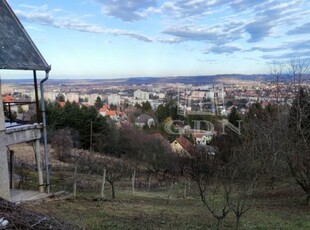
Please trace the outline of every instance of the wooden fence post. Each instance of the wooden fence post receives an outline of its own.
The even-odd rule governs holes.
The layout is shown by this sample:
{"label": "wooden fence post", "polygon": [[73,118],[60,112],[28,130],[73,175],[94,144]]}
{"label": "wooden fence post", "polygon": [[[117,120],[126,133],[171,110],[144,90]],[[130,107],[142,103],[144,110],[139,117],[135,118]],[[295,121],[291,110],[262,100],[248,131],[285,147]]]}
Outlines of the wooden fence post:
{"label": "wooden fence post", "polygon": [[74,176],[73,181],[74,181],[73,186],[73,195],[75,199],[76,196],[77,182],[77,166],[75,166]]}
{"label": "wooden fence post", "polygon": [[132,175],[132,194],[134,197],[135,187],[135,177],[136,171],[134,171]]}
{"label": "wooden fence post", "polygon": [[103,174],[101,188],[101,196],[99,196],[103,199],[105,197],[104,192],[105,185],[106,175],[106,169],[103,169]]}

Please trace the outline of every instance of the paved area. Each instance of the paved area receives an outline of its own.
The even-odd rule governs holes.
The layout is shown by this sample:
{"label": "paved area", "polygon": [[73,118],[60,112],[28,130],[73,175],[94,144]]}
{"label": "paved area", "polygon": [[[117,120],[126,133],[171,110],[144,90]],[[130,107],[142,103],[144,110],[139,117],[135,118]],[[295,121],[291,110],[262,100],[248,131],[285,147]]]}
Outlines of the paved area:
{"label": "paved area", "polygon": [[20,190],[13,189],[12,191],[11,189],[11,201],[14,202],[32,201],[34,201],[47,198],[49,195],[45,193],[39,193],[38,191]]}

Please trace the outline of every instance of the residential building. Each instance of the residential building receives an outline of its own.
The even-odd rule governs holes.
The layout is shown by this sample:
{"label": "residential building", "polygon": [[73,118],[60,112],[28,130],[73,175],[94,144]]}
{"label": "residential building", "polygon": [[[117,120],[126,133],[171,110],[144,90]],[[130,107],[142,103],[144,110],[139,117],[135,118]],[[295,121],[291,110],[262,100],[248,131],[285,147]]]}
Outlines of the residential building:
{"label": "residential building", "polygon": [[110,105],[112,104],[117,106],[118,108],[121,102],[121,98],[120,95],[116,94],[110,94],[112,95],[108,95],[108,104]]}
{"label": "residential building", "polygon": [[195,144],[204,145],[205,145],[209,144],[212,139],[213,135],[214,134],[210,131],[205,131],[201,132],[193,132],[192,135],[193,139],[194,137],[195,143]]}
{"label": "residential building", "polygon": [[135,125],[141,128],[143,128],[146,124],[150,129],[150,127],[155,125],[154,119],[150,116],[146,114],[142,114],[138,116],[135,120]]}
{"label": "residential building", "polygon": [[67,100],[70,102],[77,102],[78,104],[79,100],[79,94],[77,93],[69,92],[71,93],[67,93],[66,96]]}
{"label": "residential building", "polygon": [[134,94],[134,99],[139,100],[149,100],[149,93],[141,90],[139,89],[135,91]]}
{"label": "residential building", "polygon": [[175,141],[173,141],[170,145],[174,153],[175,152],[178,156],[182,157],[186,157],[191,158],[194,153],[194,147],[192,143],[184,137],[183,136],[179,136]]}
{"label": "residential building", "polygon": [[88,105],[93,106],[95,103],[98,97],[102,98],[101,97],[99,94],[91,94],[89,95],[88,96]]}

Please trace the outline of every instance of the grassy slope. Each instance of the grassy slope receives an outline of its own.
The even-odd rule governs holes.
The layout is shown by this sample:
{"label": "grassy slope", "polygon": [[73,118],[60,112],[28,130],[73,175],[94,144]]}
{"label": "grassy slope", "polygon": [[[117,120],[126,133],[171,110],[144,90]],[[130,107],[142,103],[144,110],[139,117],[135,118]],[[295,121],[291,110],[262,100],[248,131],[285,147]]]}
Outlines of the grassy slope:
{"label": "grassy slope", "polygon": [[[197,191],[193,185],[188,199],[182,199],[183,189],[180,183],[171,198],[167,205],[168,188],[163,188],[150,191],[152,192],[140,191],[136,192],[135,197],[132,196],[128,187],[130,183],[128,178],[127,180],[117,184],[117,200],[93,201],[89,198],[99,195],[99,190],[98,186],[87,191],[82,192],[78,189],[78,198],[65,201],[56,201],[46,202],[40,205],[28,205],[29,208],[42,212],[48,213],[71,222],[75,222],[87,229],[210,229],[215,229],[215,220],[203,206],[198,196]],[[241,229],[310,229],[310,208],[304,205],[304,195],[299,187],[291,186],[278,186],[273,194],[263,191],[258,195],[252,197],[250,201],[253,205],[252,209],[241,219]],[[52,177],[52,191],[59,191],[64,189],[70,191],[72,188],[72,181],[73,167],[66,168],[64,164],[60,164],[59,169],[53,168]],[[91,187],[95,184],[100,185],[101,176],[83,174],[78,175],[85,188]],[[18,158],[25,160],[25,152],[29,152],[29,162],[34,161],[32,147],[23,145],[20,149],[15,149]],[[29,175],[29,179],[22,188],[27,189],[36,189],[36,173],[32,169]],[[234,216],[230,214],[223,224],[224,229],[232,229],[234,226]],[[106,186],[106,195],[110,199],[110,188],[108,184]]]}
{"label": "grassy slope", "polygon": [[[201,203],[198,197],[195,196],[185,199],[180,198],[177,190],[167,205],[167,192],[163,191],[143,192],[137,192],[133,198],[128,191],[117,192],[118,197],[116,200],[98,201],[94,201],[85,198],[85,194],[76,199],[64,201],[56,201],[44,203],[39,206],[31,206],[31,208],[43,212],[47,211],[51,214],[61,217],[69,221],[73,221],[89,229],[215,229],[215,222],[206,209]],[[290,196],[290,190],[282,194],[282,191],[277,192],[273,195],[256,197],[251,199],[253,206],[251,210],[247,213],[241,221],[241,229],[310,229],[310,209],[302,204],[301,198]],[[223,229],[232,229],[234,226],[234,216],[231,214],[223,223]]]}

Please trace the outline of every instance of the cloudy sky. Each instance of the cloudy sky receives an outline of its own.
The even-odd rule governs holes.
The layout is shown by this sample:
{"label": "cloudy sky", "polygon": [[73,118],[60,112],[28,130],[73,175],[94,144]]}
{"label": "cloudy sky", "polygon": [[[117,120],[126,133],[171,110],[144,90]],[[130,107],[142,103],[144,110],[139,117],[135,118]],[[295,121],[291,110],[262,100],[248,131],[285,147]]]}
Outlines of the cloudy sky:
{"label": "cloudy sky", "polygon": [[294,57],[310,58],[310,0],[304,0],[39,0],[8,0],[9,3],[48,62],[52,67],[51,75],[57,78],[63,77],[94,78],[109,78],[139,76],[167,76],[223,74],[234,73],[249,74],[264,73],[268,72],[268,63],[275,61],[284,61]]}

